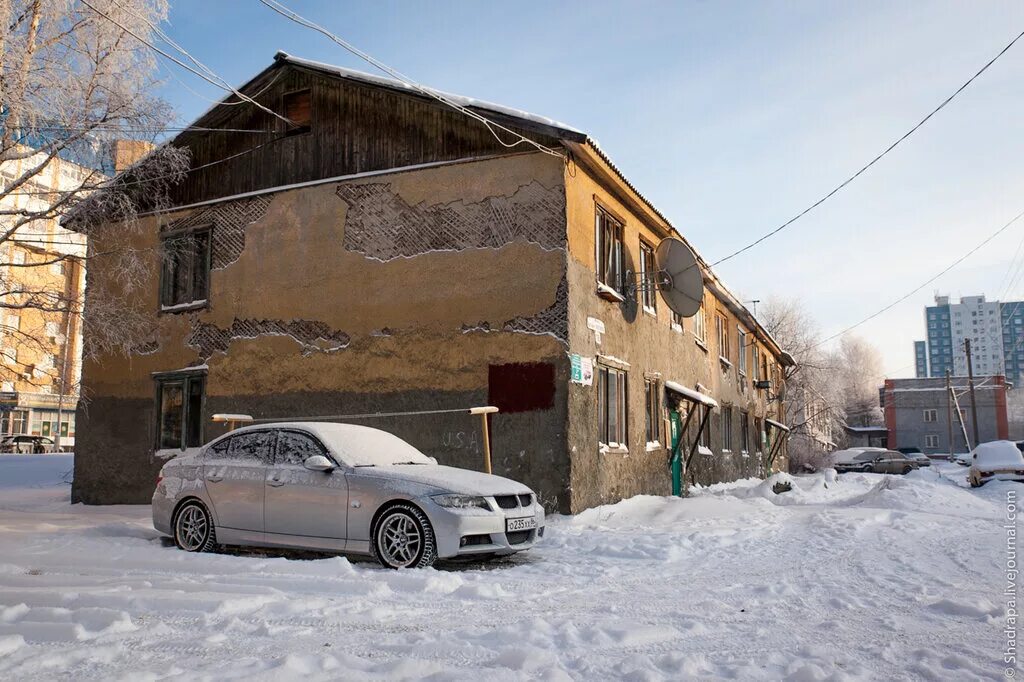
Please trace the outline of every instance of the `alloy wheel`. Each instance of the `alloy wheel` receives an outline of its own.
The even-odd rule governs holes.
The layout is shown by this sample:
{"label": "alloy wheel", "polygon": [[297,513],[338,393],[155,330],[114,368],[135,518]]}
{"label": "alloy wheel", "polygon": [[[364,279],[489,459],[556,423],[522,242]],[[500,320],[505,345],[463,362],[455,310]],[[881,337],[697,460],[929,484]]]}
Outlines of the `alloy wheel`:
{"label": "alloy wheel", "polygon": [[210,529],[209,521],[205,511],[196,504],[189,504],[179,512],[176,524],[176,538],[180,547],[188,551],[198,551],[203,548],[207,541]]}
{"label": "alloy wheel", "polygon": [[403,512],[394,512],[385,517],[378,526],[377,539],[377,547],[381,557],[390,565],[397,568],[405,568],[415,563],[423,546],[423,532],[415,520]]}

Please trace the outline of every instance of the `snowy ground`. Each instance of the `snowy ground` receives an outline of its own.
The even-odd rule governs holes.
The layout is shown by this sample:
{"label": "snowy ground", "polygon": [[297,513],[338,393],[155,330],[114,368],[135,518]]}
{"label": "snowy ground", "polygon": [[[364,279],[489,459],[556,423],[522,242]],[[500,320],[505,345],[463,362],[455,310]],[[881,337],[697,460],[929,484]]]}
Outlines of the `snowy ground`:
{"label": "snowy ground", "polygon": [[88,507],[69,505],[68,456],[0,456],[0,679],[354,679],[563,680],[719,678],[762,679],[994,679],[1002,677],[1006,495],[1024,488],[996,482],[976,491],[963,486],[963,468],[953,465],[900,477],[850,474],[833,481],[822,475],[799,478],[796,491],[777,496],[755,481],[712,487],[687,500],[640,497],[573,516],[550,519],[545,544],[507,563],[395,573],[341,558],[295,559],[255,554],[190,555],[166,545],[151,528],[148,506]]}

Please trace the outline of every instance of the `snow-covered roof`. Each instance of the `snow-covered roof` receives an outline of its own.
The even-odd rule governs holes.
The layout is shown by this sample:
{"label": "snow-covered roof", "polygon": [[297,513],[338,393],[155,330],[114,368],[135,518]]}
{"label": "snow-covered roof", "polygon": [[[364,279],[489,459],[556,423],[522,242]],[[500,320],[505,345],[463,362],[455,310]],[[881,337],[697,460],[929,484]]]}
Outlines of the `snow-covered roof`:
{"label": "snow-covered roof", "polygon": [[665,381],[664,386],[668,389],[680,394],[687,398],[713,408],[718,408],[718,403],[713,398],[697,391],[688,388],[674,381]]}
{"label": "snow-covered roof", "polygon": [[546,117],[498,104],[422,86],[418,88],[395,79],[375,75],[322,62],[296,57],[280,50],[275,56],[275,60],[324,72],[342,78],[417,94],[439,95],[461,106],[489,111],[585,136],[583,131],[551,118]]}
{"label": "snow-covered roof", "polygon": [[778,429],[785,432],[789,432],[790,428],[784,424],[781,423],[768,418],[766,418],[765,423]]}
{"label": "snow-covered roof", "polygon": [[846,425],[845,428],[847,431],[861,433],[866,433],[887,432],[887,428],[884,426],[852,426]]}

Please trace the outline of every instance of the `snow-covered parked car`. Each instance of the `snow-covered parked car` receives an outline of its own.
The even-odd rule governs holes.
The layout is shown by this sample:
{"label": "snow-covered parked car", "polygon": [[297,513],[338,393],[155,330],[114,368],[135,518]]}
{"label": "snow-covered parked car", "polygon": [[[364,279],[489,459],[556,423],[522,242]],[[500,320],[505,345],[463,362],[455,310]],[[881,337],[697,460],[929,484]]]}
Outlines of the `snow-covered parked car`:
{"label": "snow-covered parked car", "polygon": [[873,447],[864,447],[837,451],[831,454],[831,465],[838,473],[861,472],[905,474],[914,469],[918,468],[918,464],[907,456],[897,451]]}
{"label": "snow-covered parked car", "polygon": [[968,479],[972,487],[978,487],[991,480],[1003,480],[1024,481],[1024,456],[1013,441],[993,441],[980,444],[974,449],[968,475]]}
{"label": "snow-covered parked car", "polygon": [[906,447],[904,448],[898,448],[898,451],[905,455],[909,459],[913,461],[920,467],[927,467],[931,466],[931,460],[929,456],[924,453],[917,447]]}
{"label": "snow-covered parked car", "polygon": [[301,422],[251,426],[230,432],[193,452],[186,452],[164,464],[151,502],[155,530],[173,537],[178,547],[188,551],[207,551],[219,545],[295,548],[372,556],[386,568],[428,567],[438,558],[509,555],[530,548],[544,533],[544,510],[531,489],[503,477],[440,465],[400,438],[378,429],[348,424]]}

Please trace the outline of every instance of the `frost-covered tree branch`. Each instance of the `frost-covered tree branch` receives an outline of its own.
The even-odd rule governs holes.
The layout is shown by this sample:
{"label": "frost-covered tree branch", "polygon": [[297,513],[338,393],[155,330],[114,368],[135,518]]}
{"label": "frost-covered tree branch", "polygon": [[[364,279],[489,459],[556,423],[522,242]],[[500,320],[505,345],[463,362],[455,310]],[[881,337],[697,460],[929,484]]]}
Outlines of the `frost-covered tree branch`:
{"label": "frost-covered tree branch", "polygon": [[[3,339],[0,380],[46,381],[57,330],[69,329],[68,318],[81,319],[87,307],[90,339],[86,353],[133,349],[152,334],[141,316],[123,302],[143,283],[153,252],[132,246],[141,213],[166,207],[169,188],[182,179],[188,167],[187,153],[168,145],[156,146],[174,117],[170,106],[154,94],[158,85],[155,55],[136,35],[147,41],[168,13],[167,0],[89,0],[98,12],[76,0],[0,0],[0,335]],[[82,272],[99,266],[117,273],[117,291],[90,290],[84,303]],[[154,149],[115,179],[115,153],[127,141],[129,150]],[[104,229],[103,248],[85,247],[88,235]]]}

